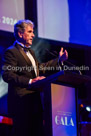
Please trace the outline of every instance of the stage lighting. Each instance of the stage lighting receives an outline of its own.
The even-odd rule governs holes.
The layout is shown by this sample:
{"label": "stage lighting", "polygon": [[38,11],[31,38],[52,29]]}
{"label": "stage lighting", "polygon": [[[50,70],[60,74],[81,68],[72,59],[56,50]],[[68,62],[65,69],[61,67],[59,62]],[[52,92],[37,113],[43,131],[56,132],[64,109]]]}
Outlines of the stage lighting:
{"label": "stage lighting", "polygon": [[89,113],[91,111],[91,107],[90,106],[86,106],[86,109]]}

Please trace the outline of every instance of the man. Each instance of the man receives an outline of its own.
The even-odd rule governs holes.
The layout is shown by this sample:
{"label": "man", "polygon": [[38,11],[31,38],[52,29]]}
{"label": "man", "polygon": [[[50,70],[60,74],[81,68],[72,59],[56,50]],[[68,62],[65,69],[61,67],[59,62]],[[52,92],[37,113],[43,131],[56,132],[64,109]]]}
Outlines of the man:
{"label": "man", "polygon": [[[31,44],[32,46],[32,41],[34,37],[34,32],[33,28],[34,26],[32,21],[28,20],[19,20],[14,26],[14,33],[16,40],[14,44],[6,50],[4,57],[4,66],[5,70],[3,72],[3,78],[8,84],[9,85],[8,90],[8,110],[11,117],[12,115],[14,127],[14,132],[15,136],[43,136],[43,127],[42,110],[42,106],[40,96],[40,91],[38,90],[29,89],[28,87],[30,84],[30,86],[36,82],[45,78],[44,76],[40,76],[40,72],[39,67],[55,66],[58,64],[58,60],[60,64],[61,63],[68,58],[68,54],[66,50],[63,53],[63,48],[61,48],[61,50],[59,53],[59,58],[55,60],[52,60],[48,62],[43,64],[39,64],[35,56],[33,51],[30,48]],[[46,72],[42,68],[41,73],[43,74]]]}

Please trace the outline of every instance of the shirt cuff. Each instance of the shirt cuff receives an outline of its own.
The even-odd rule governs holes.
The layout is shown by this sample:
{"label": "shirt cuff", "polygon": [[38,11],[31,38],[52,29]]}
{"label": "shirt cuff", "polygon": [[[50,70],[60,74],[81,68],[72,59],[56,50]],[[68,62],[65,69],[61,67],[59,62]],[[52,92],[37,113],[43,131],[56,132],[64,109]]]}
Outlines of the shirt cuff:
{"label": "shirt cuff", "polygon": [[30,85],[32,83],[32,79],[30,79],[29,82]]}

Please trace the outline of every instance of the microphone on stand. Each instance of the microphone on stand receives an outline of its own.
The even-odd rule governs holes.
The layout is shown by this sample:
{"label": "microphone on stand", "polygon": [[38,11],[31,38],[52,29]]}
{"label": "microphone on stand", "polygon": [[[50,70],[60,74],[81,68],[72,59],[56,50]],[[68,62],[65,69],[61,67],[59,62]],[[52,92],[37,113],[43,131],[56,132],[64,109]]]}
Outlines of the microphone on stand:
{"label": "microphone on stand", "polygon": [[51,52],[47,49],[45,49],[48,53],[55,57],[58,57],[58,53],[56,56],[53,52]]}
{"label": "microphone on stand", "polygon": [[[55,57],[58,57],[59,53],[58,55],[57,51],[54,51],[52,52],[47,49],[45,50],[50,54]],[[65,62],[72,66],[76,67],[76,65],[74,65],[74,64],[70,62],[65,60]],[[78,71],[81,76],[82,74],[83,73],[79,70],[75,70]]]}

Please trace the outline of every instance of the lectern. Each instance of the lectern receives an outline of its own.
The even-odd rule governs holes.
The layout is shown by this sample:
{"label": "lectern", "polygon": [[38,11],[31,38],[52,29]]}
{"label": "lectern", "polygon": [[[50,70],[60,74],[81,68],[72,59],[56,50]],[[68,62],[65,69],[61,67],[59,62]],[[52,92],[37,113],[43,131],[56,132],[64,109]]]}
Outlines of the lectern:
{"label": "lectern", "polygon": [[44,120],[45,136],[78,136],[78,119],[77,102],[77,93],[79,89],[79,86],[84,84],[87,82],[91,82],[91,78],[86,76],[83,76],[78,74],[67,72],[61,71],[59,72],[54,74],[42,80],[37,82],[36,87],[40,88],[42,87],[44,91],[45,92],[41,92],[42,94],[43,99],[44,115]]}

